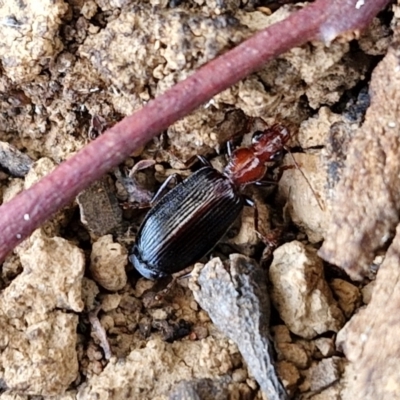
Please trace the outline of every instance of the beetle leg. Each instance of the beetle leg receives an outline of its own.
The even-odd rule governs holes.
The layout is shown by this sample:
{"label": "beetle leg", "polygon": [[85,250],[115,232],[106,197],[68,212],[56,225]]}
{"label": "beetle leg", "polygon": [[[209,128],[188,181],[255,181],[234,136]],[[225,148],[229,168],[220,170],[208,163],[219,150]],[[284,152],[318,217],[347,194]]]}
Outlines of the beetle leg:
{"label": "beetle leg", "polygon": [[159,293],[163,296],[165,296],[173,287],[178,280],[186,278],[191,276],[191,272],[192,272],[194,266],[192,265],[176,273],[172,274],[172,279],[164,289]]}
{"label": "beetle leg", "polygon": [[252,201],[252,199],[248,197],[244,197],[244,201],[247,206],[254,207],[256,208],[256,204],[255,203],[253,199]]}
{"label": "beetle leg", "polygon": [[175,181],[175,185],[181,182],[182,178],[179,174],[175,173],[171,175],[170,175],[162,184],[155,194],[154,195],[150,203],[152,207],[153,206],[163,197],[165,193],[168,189],[168,185],[172,182]]}
{"label": "beetle leg", "polygon": [[208,159],[205,157],[201,155],[195,155],[191,157],[185,162],[184,163],[185,167],[189,168],[191,167],[199,160],[203,167],[204,166],[212,167],[212,166]]}
{"label": "beetle leg", "polygon": [[193,270],[194,265],[192,265],[179,272],[172,275],[173,277],[173,279],[177,280],[186,279],[184,278],[190,277]]}
{"label": "beetle leg", "polygon": [[260,180],[262,181],[257,181],[253,183],[254,185],[259,186],[263,186],[278,185],[278,181],[270,180]]}
{"label": "beetle leg", "polygon": [[233,149],[233,144],[232,140],[230,140],[226,143],[227,151],[227,152],[229,159],[232,157]]}
{"label": "beetle leg", "polygon": [[204,165],[202,166],[207,166],[212,167],[211,163],[204,157],[204,156],[198,155],[196,156],[199,161]]}

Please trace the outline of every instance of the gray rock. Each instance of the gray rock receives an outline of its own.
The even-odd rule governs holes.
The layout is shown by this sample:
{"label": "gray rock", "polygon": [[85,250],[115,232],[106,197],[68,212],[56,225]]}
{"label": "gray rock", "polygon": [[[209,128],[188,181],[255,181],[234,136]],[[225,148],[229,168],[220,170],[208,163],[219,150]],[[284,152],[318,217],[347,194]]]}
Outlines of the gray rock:
{"label": "gray rock", "polygon": [[230,266],[228,271],[220,259],[216,258],[207,263],[202,269],[195,269],[192,274],[193,278],[191,286],[195,298],[203,309],[208,312],[213,323],[232,340],[236,343],[248,366],[249,370],[269,399],[283,400],[287,398],[286,392],[276,373],[273,363],[272,354],[272,347],[269,330],[270,304],[268,296],[265,272],[252,260],[242,255],[234,254],[230,256]]}

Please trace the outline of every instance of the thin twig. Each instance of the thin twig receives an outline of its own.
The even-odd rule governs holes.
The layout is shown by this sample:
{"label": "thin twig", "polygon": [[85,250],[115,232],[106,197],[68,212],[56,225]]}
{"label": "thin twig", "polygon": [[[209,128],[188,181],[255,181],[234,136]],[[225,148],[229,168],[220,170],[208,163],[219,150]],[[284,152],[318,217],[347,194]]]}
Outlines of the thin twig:
{"label": "thin twig", "polygon": [[104,357],[107,361],[111,358],[112,354],[110,345],[107,336],[106,332],[98,317],[98,314],[101,309],[101,306],[98,306],[95,310],[91,311],[88,315],[89,321],[91,325],[92,331],[91,336],[97,339],[104,353]]}
{"label": "thin twig", "polygon": [[311,40],[321,40],[328,42],[344,32],[361,29],[367,26],[375,15],[388,4],[389,0],[318,0],[313,3],[288,17],[288,18],[261,31],[228,52],[203,66],[185,80],[180,82],[131,116],[124,119],[61,165],[50,174],[29,189],[21,193],[9,202],[0,207],[0,231],[2,235],[0,246],[0,262],[19,243],[28,236],[55,212],[70,202],[81,191],[113,167],[119,164],[136,149],[144,145],[157,134],[179,119],[185,116],[220,92],[233,85],[274,58],[294,47],[299,46]]}

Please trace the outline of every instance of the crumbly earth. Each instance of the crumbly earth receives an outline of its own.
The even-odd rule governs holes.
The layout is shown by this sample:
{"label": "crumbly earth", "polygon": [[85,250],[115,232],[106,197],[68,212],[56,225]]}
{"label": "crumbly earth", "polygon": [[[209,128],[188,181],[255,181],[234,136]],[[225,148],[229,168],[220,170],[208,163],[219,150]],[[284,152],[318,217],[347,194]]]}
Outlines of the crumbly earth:
{"label": "crumbly earth", "polygon": [[[393,4],[393,13],[384,12],[355,40],[345,36],[327,45],[315,42],[287,52],[177,123],[85,192],[35,232],[6,259],[0,271],[0,399],[160,399],[266,399],[271,388],[285,388],[289,397],[317,400],[399,398],[398,307],[399,201],[399,27],[400,9]],[[1,202],[5,202],[40,179],[106,129],[188,75],[198,67],[237,44],[259,30],[290,15],[301,5],[268,2],[270,9],[254,0],[197,0],[188,3],[177,0],[39,0],[32,2],[10,0],[0,3],[0,191]],[[204,269],[198,264],[189,287],[187,279],[181,279],[165,294],[166,281],[153,282],[139,277],[127,259],[152,194],[167,177],[178,171],[187,177],[195,155],[207,156],[216,168],[223,168],[226,141],[248,145],[254,132],[277,122],[287,125],[292,134],[289,146],[292,150],[268,179],[279,180],[279,185],[247,188],[246,194],[253,198],[257,209],[247,208],[218,247]],[[363,275],[364,282],[350,281]],[[251,266],[251,273],[240,267]]]}
{"label": "crumbly earth", "polygon": [[[390,244],[396,227],[399,222],[400,198],[397,188],[400,183],[400,163],[398,155],[400,144],[400,140],[397,127],[399,118],[398,104],[400,99],[397,88],[400,84],[400,74],[397,60],[400,48],[394,44],[388,51],[381,63],[374,70],[370,85],[371,101],[363,126],[355,132],[354,139],[349,146],[345,170],[336,192],[337,194],[331,203],[332,210],[325,242],[320,253],[327,261],[343,266],[353,279],[359,279],[368,274],[370,266],[378,250]],[[400,28],[395,26],[396,38],[400,33]],[[380,124],[375,124],[378,117],[383,119]],[[349,199],[358,207],[352,207]]]}

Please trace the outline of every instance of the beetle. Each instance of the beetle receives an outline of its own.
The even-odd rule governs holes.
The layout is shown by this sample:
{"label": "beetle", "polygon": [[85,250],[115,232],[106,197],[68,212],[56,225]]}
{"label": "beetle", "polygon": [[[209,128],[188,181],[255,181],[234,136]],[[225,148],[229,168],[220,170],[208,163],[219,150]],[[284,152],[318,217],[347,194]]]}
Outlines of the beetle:
{"label": "beetle", "polygon": [[253,136],[251,147],[237,149],[233,152],[227,165],[222,173],[210,166],[203,167],[180,183],[163,196],[147,214],[139,229],[135,244],[129,259],[140,274],[146,278],[154,280],[180,271],[197,261],[210,252],[229,229],[240,213],[245,203],[245,198],[242,193],[245,186],[261,180],[265,175],[267,168],[267,163],[275,160],[282,151],[290,136],[288,129],[280,125],[274,125],[264,131],[258,131]]}

